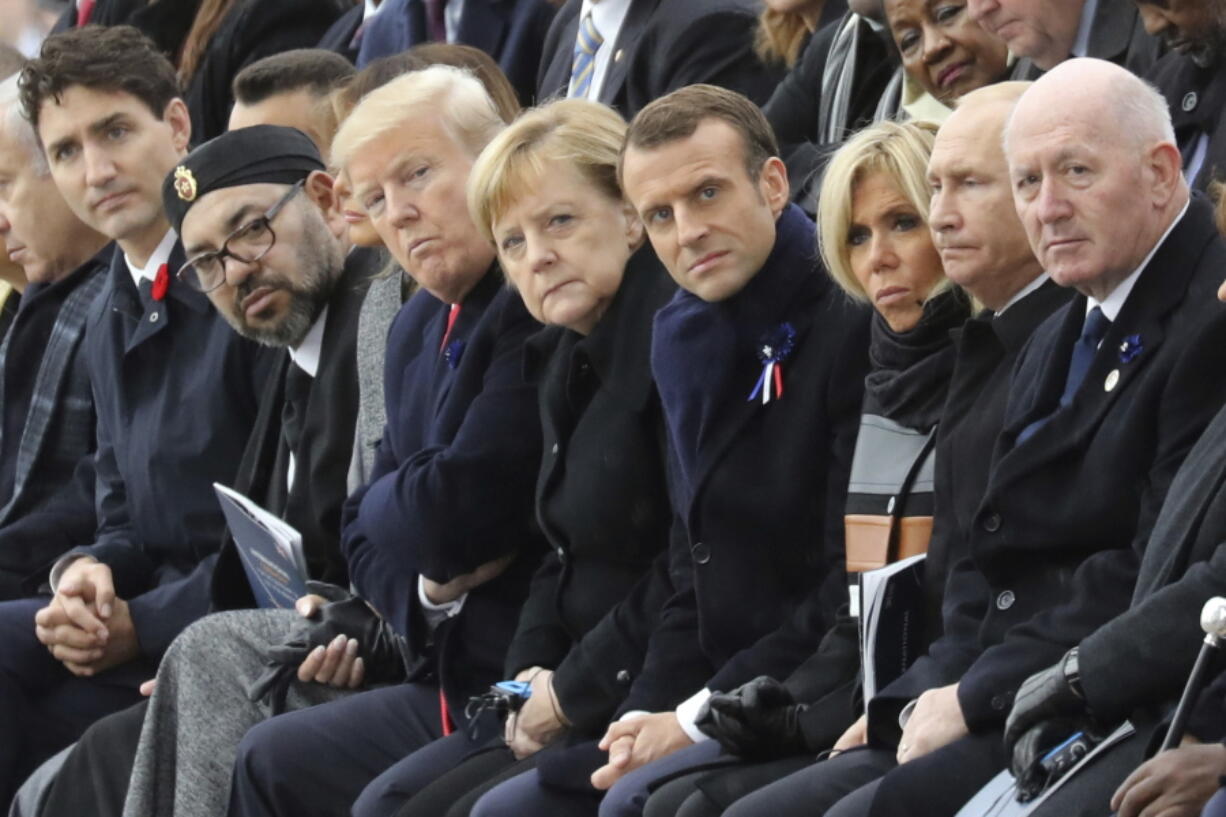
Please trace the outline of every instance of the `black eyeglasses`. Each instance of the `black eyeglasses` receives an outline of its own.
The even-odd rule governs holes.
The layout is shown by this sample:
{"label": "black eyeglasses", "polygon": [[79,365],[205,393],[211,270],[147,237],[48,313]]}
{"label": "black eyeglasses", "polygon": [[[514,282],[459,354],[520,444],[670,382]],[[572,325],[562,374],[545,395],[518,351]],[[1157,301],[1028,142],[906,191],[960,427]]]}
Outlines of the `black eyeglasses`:
{"label": "black eyeglasses", "polygon": [[224,241],[220,250],[201,254],[187,261],[176,274],[177,278],[197,290],[206,293],[220,287],[225,281],[225,258],[233,258],[244,263],[253,263],[267,254],[275,246],[276,236],[271,225],[272,221],[290,200],[304,187],[305,179],[297,183],[262,215],[234,230]]}

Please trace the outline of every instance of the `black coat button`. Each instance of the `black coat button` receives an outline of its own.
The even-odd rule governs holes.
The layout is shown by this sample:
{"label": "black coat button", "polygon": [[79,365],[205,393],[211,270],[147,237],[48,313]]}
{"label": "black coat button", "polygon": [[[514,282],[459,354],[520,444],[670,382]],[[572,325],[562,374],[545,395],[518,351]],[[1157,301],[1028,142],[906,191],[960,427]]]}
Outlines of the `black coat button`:
{"label": "black coat button", "polygon": [[562,547],[560,546],[556,548],[557,557],[560,563],[566,565],[569,559],[567,551]]}
{"label": "black coat button", "polygon": [[999,610],[1004,611],[1010,609],[1014,604],[1016,600],[1014,592],[1010,590],[1005,590],[999,594],[996,601],[996,605]]}
{"label": "black coat button", "polygon": [[709,547],[702,542],[698,542],[692,546],[692,557],[694,562],[700,565],[704,565],[710,561],[711,555]]}
{"label": "black coat button", "polygon": [[622,669],[617,672],[616,676],[616,680],[618,684],[625,686],[629,685],[632,679],[632,675],[628,670]]}
{"label": "black coat button", "polygon": [[1183,98],[1181,102],[1181,107],[1184,112],[1191,112],[1197,107],[1199,100],[1197,93],[1194,91],[1189,91]]}
{"label": "black coat button", "polygon": [[1000,515],[996,513],[993,513],[984,518],[982,525],[985,531],[990,533],[994,533],[1000,530],[1002,523]]}
{"label": "black coat button", "polygon": [[1008,701],[1004,695],[997,694],[992,697],[990,704],[993,710],[998,711],[1004,711],[1008,705]]}

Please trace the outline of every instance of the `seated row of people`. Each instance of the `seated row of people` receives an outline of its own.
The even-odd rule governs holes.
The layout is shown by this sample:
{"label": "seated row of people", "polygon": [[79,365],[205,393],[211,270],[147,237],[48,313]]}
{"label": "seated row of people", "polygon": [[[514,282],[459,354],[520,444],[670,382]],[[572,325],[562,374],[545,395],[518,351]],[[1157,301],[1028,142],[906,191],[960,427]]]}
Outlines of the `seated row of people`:
{"label": "seated row of people", "polygon": [[[359,813],[636,813],[646,809],[711,809],[709,787],[730,786],[716,809],[794,808],[797,784],[838,813],[908,809],[919,797],[950,814],[1006,763],[999,729],[1020,682],[1126,609],[1168,486],[1221,399],[1199,373],[1214,363],[1222,320],[1204,296],[1220,249],[1204,202],[1189,199],[1164,102],[1123,70],[1076,60],[1027,89],[1006,84],[978,93],[936,140],[926,124],[883,125],[852,141],[831,163],[819,203],[823,255],[834,282],[873,305],[876,317],[838,295],[816,267],[815,227],[795,205],[770,127],[747,99],[709,86],[688,87],[647,106],[628,128],[590,102],[555,103],[510,125],[475,79],[445,67],[415,71],[360,99],[334,143],[330,162],[395,259],[422,288],[393,323],[384,371],[388,424],[369,478],[332,522],[342,550],[324,541],[311,573],[354,586],[302,602],[303,613],[237,613],[203,619],[166,652],[148,712],[131,710],[95,726],[101,746],[121,729],[136,740],[137,774],[115,783],[136,814],[161,809],[268,813],[354,809]],[[248,452],[269,495],[312,492],[323,467],[334,489],[352,448],[326,417],[301,446],[311,417],[299,371],[320,373],[332,296],[362,296],[320,283],[342,268],[344,217],[318,148],[296,130],[242,127],[180,158],[161,186],[166,215],[190,251],[180,271],[242,335],[293,350],[259,398]],[[901,533],[922,524],[930,493],[937,511],[928,593],[944,619],[926,657],[871,702],[856,724],[858,653],[843,602],[845,546],[882,518]],[[123,583],[152,569],[128,548],[112,547],[58,564],[56,600],[38,616],[38,636],[71,671],[135,670]],[[997,359],[995,392],[957,378],[969,352],[948,340],[970,309],[946,275],[999,314],[984,317],[1007,360],[1045,313],[1008,385]],[[709,736],[747,755],[764,718],[773,748],[871,747],[826,763],[685,777],[648,798],[662,780],[725,759]],[[596,401],[622,373],[597,345],[601,330],[643,338],[628,372],[645,391],[633,431],[610,435]],[[23,95],[45,144],[43,113],[100,114],[96,88],[41,62],[27,70]],[[521,678],[536,694],[506,726],[510,749],[473,752],[503,728],[491,716],[464,711],[463,701],[502,676]],[[999,410],[984,423],[978,481],[940,452],[967,442],[944,425],[954,399]],[[194,599],[243,587],[230,546],[168,588]],[[213,767],[192,785],[155,770],[168,756]],[[1051,715],[1019,696],[1010,744]],[[81,143],[49,142],[52,168],[92,149],[87,126]],[[618,497],[584,470],[616,466],[633,489]],[[163,270],[148,286],[151,313],[177,287]],[[220,682],[199,669],[234,647],[231,676]],[[338,686],[406,680],[362,695],[322,689],[312,678]],[[635,283],[656,282],[635,309],[616,310]],[[1095,134],[1096,117],[1126,121],[1125,134]],[[225,724],[223,731],[180,728],[179,716]],[[531,315],[564,328],[530,340]],[[583,420],[602,424],[589,452],[578,430]],[[168,146],[177,150],[174,104],[166,105]],[[1000,216],[984,233],[976,243],[972,217]],[[1042,283],[1037,264],[1078,298]],[[1034,321],[1012,336],[1006,313]],[[497,290],[499,267],[519,291]],[[18,666],[12,687],[32,700]],[[1054,120],[1075,125],[1052,139]],[[1042,742],[1020,740],[1021,758]]]}

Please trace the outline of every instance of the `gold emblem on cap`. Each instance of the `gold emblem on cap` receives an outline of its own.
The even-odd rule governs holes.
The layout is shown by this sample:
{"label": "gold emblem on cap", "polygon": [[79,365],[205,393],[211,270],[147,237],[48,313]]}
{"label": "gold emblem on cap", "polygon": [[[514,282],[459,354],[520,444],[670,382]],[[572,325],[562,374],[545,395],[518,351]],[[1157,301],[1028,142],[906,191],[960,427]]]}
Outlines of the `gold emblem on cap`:
{"label": "gold emblem on cap", "polygon": [[193,202],[197,195],[197,182],[191,170],[181,165],[174,170],[175,179],[174,183],[174,187],[180,199],[187,202]]}

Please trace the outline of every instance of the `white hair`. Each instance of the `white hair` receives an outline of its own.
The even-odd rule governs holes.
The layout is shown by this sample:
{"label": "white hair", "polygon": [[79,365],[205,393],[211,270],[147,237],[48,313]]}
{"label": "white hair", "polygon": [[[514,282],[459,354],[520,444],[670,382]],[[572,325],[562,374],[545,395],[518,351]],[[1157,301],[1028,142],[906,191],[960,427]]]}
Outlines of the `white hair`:
{"label": "white hair", "polygon": [[345,168],[363,147],[392,131],[398,130],[414,117],[433,116],[458,144],[469,150],[474,157],[506,126],[483,84],[468,70],[446,65],[434,65],[428,68],[404,74],[363,97],[341,126],[333,140],[332,161],[335,166]]}
{"label": "white hair", "polygon": [[1089,58],[1079,58],[1062,63],[1032,84],[1010,113],[1002,137],[1002,141],[1007,155],[1009,146],[1009,137],[1016,111],[1031,93],[1046,91],[1048,85],[1055,84],[1076,87],[1084,85],[1086,78],[1075,74],[1088,71],[1098,72],[1090,81],[1099,79],[1100,97],[1112,120],[1103,132],[1131,140],[1138,149],[1146,150],[1160,143],[1177,144],[1169,108],[1165,98],[1153,85],[1128,71],[1103,61]]}
{"label": "white hair", "polygon": [[19,97],[18,74],[0,82],[0,133],[4,134],[24,147],[31,166],[38,175],[44,177],[50,174],[50,168],[38,137],[32,125],[24,116]]}

